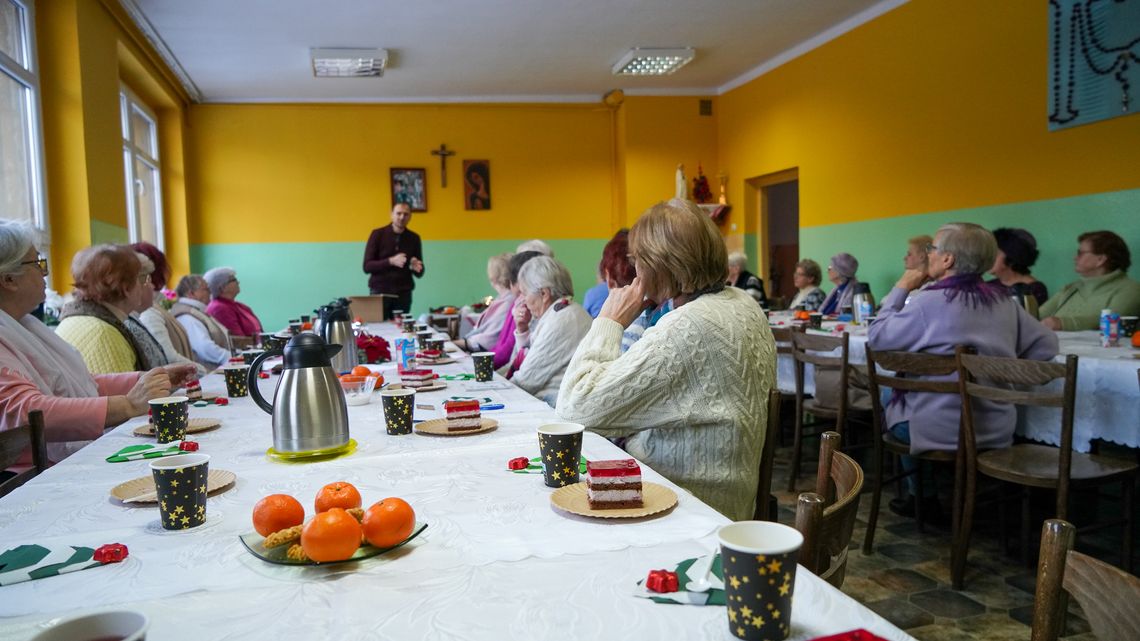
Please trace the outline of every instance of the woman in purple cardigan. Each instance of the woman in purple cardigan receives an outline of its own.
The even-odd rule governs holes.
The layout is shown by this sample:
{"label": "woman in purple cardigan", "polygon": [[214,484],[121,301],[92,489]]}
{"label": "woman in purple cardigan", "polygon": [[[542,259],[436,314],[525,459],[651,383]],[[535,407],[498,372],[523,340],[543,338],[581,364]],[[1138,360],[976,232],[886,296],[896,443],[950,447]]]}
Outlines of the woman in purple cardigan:
{"label": "woman in purple cardigan", "polygon": [[[869,345],[876,350],[900,350],[949,355],[960,345],[970,345],[981,355],[1049,360],[1059,353],[1056,335],[1017,305],[999,283],[983,283],[982,274],[993,265],[998,248],[991,232],[971,223],[953,223],[941,226],[928,250],[927,275],[918,270],[907,270],[882,302],[881,310],[869,329]],[[936,450],[951,451],[957,450],[961,401],[956,394],[912,393],[894,394],[886,409],[886,427],[900,440],[911,443],[911,453]],[[978,446],[984,449],[1010,446],[1016,423],[1016,409],[1011,405],[977,399],[974,409]],[[892,509],[903,514],[913,511],[913,498],[898,505],[892,500]],[[920,286],[928,274],[935,282],[921,291],[915,291],[907,304],[907,295]],[[904,469],[913,463],[904,456]]]}

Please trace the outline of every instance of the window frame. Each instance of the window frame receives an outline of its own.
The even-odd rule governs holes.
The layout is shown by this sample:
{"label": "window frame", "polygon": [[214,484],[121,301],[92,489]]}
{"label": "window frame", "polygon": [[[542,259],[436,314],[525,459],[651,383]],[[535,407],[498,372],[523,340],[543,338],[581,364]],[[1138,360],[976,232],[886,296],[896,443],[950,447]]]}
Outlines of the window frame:
{"label": "window frame", "polygon": [[30,179],[31,223],[41,233],[40,252],[48,254],[50,250],[50,230],[45,176],[46,172],[44,153],[42,113],[41,106],[42,99],[40,86],[35,27],[35,0],[3,0],[17,6],[20,11],[21,18],[19,26],[22,36],[24,65],[0,50],[0,72],[11,78],[26,90],[24,101],[26,116],[24,131],[30,157],[29,175]]}
{"label": "window frame", "polygon": [[[150,167],[154,173],[154,227],[156,237],[153,242],[160,250],[165,251],[165,232],[162,181],[162,167],[160,159],[159,121],[156,112],[125,84],[120,84],[120,117],[123,148],[124,173],[129,237],[131,242],[152,241],[141,236],[141,224],[139,212],[139,196],[136,187],[140,179],[136,174],[135,164],[137,160]],[[132,119],[136,109],[150,121],[154,151],[140,147],[133,138]]]}

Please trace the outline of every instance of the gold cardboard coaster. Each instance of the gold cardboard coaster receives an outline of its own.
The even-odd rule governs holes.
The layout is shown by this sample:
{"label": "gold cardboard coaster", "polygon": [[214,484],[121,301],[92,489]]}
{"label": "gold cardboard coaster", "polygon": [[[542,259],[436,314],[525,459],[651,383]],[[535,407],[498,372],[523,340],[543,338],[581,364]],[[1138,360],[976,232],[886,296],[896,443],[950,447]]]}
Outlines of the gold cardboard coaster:
{"label": "gold cardboard coaster", "polygon": [[596,510],[591,509],[588,502],[586,481],[575,484],[560,488],[551,494],[550,501],[556,507],[567,512],[587,517],[613,519],[620,518],[638,518],[661,513],[677,504],[677,496],[671,489],[654,483],[643,482],[643,508],[606,509]]}
{"label": "gold cardboard coaster", "polygon": [[[125,503],[143,503],[156,504],[158,500],[153,475],[147,475],[119,484],[110,490],[111,496]],[[213,495],[229,488],[236,480],[236,475],[230,471],[218,469],[212,469],[208,471],[207,482],[207,495]]]}
{"label": "gold cardboard coaster", "polygon": [[[221,426],[221,420],[214,418],[190,418],[188,422],[186,433],[191,434],[213,430]],[[137,436],[154,436],[154,430],[153,425],[148,423],[137,428],[132,433]]]}
{"label": "gold cardboard coaster", "polygon": [[446,418],[440,418],[413,424],[414,431],[418,433],[443,436],[463,436],[488,432],[497,428],[498,423],[495,419],[481,418],[481,427],[476,429],[457,431],[448,431],[448,423]]}

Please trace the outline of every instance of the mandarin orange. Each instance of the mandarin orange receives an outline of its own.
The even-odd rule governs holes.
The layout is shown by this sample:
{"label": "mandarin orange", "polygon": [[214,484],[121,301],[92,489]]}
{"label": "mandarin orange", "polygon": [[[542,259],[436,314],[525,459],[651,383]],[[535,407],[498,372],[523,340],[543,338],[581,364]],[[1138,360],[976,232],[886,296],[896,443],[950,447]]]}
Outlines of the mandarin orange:
{"label": "mandarin orange", "polygon": [[343,509],[334,507],[313,517],[302,529],[301,546],[306,556],[317,562],[341,561],[347,559],[353,555],[361,544],[362,534],[359,522]]}
{"label": "mandarin orange", "polygon": [[357,365],[351,370],[351,374],[358,376],[368,376],[372,374],[372,370],[364,365]]}
{"label": "mandarin orange", "polygon": [[388,497],[374,504],[366,511],[361,522],[364,536],[371,545],[381,548],[387,548],[398,544],[410,536],[415,526],[415,513],[412,507],[403,499],[392,497]]}
{"label": "mandarin orange", "polygon": [[352,484],[343,481],[327,484],[317,493],[315,501],[315,511],[319,513],[324,512],[332,508],[339,508],[346,509],[357,508],[362,505],[362,499],[360,493]]}
{"label": "mandarin orange", "polygon": [[304,522],[305,513],[302,504],[293,497],[285,494],[272,494],[261,499],[253,508],[252,519],[255,530],[262,536],[268,536],[277,531],[299,525]]}

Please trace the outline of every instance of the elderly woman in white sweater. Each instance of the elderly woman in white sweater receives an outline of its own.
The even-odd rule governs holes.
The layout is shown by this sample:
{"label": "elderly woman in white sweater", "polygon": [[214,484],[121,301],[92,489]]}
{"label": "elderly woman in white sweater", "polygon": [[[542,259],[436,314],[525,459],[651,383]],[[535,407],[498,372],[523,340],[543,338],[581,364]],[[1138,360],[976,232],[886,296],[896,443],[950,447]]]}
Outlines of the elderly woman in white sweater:
{"label": "elderly woman in white sweater", "polygon": [[518,285],[525,304],[515,306],[515,347],[511,359],[508,376],[520,387],[553,406],[566,368],[580,341],[589,329],[592,319],[582,306],[572,300],[573,290],[571,278],[565,267],[556,260],[547,256],[538,256],[526,262],[518,274]]}
{"label": "elderly woman in white sweater", "polygon": [[[556,410],[563,419],[580,423],[607,437],[628,436],[626,451],[735,521],[750,518],[755,507],[758,467],[767,415],[766,396],[775,382],[776,346],[762,310],[745,291],[725,286],[726,252],[722,238],[709,218],[690,203],[676,199],[651,207],[630,231],[630,253],[638,275],[630,286],[612,290],[597,319],[579,345],[562,380]],[[621,352],[622,332],[648,304],[672,298],[675,307],[626,352]]]}

